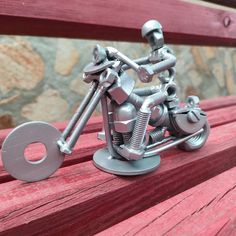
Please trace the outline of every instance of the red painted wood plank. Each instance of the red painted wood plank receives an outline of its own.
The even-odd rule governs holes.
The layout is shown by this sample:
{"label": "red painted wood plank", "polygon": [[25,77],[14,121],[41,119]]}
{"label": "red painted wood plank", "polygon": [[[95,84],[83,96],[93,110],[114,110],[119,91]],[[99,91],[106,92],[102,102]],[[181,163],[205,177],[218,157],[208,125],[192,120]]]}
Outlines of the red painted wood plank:
{"label": "red painted wood plank", "polygon": [[[150,1],[141,0],[134,2],[122,0],[118,1],[114,0],[109,1],[101,0],[96,1],[92,0],[83,1],[81,0],[73,0],[65,2],[64,0],[33,1],[27,0],[22,1],[16,0],[5,0],[0,2],[0,32],[3,34],[17,34],[70,37],[105,39],[110,40],[141,41],[140,30],[143,23],[149,19],[157,19],[163,24],[165,33],[166,42],[170,43],[208,45],[236,46],[236,32],[235,28],[236,20],[236,14],[235,12],[211,8],[194,4],[190,2],[177,0],[148,0]],[[229,21],[224,20],[229,17]]]}
{"label": "red painted wood plank", "polygon": [[[94,152],[100,148],[104,147],[105,143],[103,141],[97,140],[97,133],[93,133],[89,134],[83,134],[76,145],[73,154],[70,156],[66,156],[64,161],[63,166],[67,166],[82,162],[91,160]],[[210,110],[208,113],[208,117],[211,127],[214,127],[236,121],[236,104],[235,106],[231,106],[215,110]],[[0,160],[0,183],[9,181],[14,179],[4,170],[1,159],[1,157]],[[35,160],[43,154],[36,146],[29,148],[31,160]],[[176,149],[172,149],[162,153],[162,157],[170,156],[171,155],[183,152]],[[211,103],[207,103],[209,108],[211,107]],[[220,101],[216,104],[220,105]],[[90,140],[90,142],[87,141]]]}
{"label": "red painted wood plank", "polygon": [[236,121],[236,105],[234,106],[228,107],[216,109],[217,110],[211,110],[207,112],[208,120],[211,127],[214,127],[222,125],[228,123]]}
{"label": "red painted wood plank", "polygon": [[89,162],[82,163],[60,169],[55,175],[44,181],[29,184],[18,181],[13,181],[1,184],[0,201],[5,203],[0,205],[0,235],[4,235],[7,233],[11,235],[18,235],[20,231],[22,235],[43,234],[45,235],[56,234],[66,235],[69,231],[71,235],[91,235],[115,224],[166,199],[208,179],[236,165],[236,160],[235,156],[236,150],[236,122],[213,128],[209,140],[204,148],[198,151],[190,153],[183,152],[162,159],[162,164],[158,170],[147,175],[136,177],[117,177],[98,170]]}
{"label": "red painted wood plank", "polygon": [[[85,134],[81,135],[81,136],[75,147],[72,155],[68,156],[66,156],[62,166],[63,167],[87,161],[92,159],[92,156],[95,151],[105,146],[105,142],[97,139],[97,133],[93,133],[89,134]],[[28,151],[30,159],[31,160],[36,160],[41,159],[38,157],[42,157],[42,155],[41,146],[37,145],[33,145],[35,146],[29,148]],[[5,171],[2,163],[1,154],[0,155],[0,183],[1,183],[13,180],[13,177],[12,177]],[[89,142],[87,141],[90,140]]]}
{"label": "red painted wood plank", "polygon": [[[82,134],[90,133],[94,132],[98,132],[102,130],[102,117],[100,116],[95,116],[90,119],[89,120],[87,124],[82,132]],[[7,135],[12,131],[12,127],[11,129],[4,129],[0,130],[0,148]],[[61,122],[55,122],[51,124],[61,131],[63,131],[68,123],[68,121],[65,121]]]}
{"label": "red painted wood plank", "polygon": [[236,8],[236,2],[231,0],[206,0],[204,1],[209,2],[217,4],[224,6],[231,7],[232,8]]}
{"label": "red painted wood plank", "polygon": [[[88,133],[97,132],[102,130],[102,117],[100,116],[92,116],[94,117],[90,118],[83,131],[82,130],[82,134]],[[68,121],[64,121],[60,122],[56,122],[52,124],[59,129],[61,131],[63,131],[68,123]],[[235,105],[236,103],[236,95],[235,97]],[[232,104],[234,103],[232,100]]]}
{"label": "red painted wood plank", "polygon": [[231,233],[236,232],[236,167],[235,167],[227,171],[182,193],[179,194],[174,197],[128,219],[98,234],[99,236],[112,235],[120,236],[121,235],[170,235],[186,235],[190,236],[199,235],[234,235]]}
{"label": "red painted wood plank", "polygon": [[228,107],[231,106],[236,105],[236,96],[222,96],[220,97],[213,98],[211,99],[203,100],[200,102],[200,106],[204,111],[208,111],[220,108]]}

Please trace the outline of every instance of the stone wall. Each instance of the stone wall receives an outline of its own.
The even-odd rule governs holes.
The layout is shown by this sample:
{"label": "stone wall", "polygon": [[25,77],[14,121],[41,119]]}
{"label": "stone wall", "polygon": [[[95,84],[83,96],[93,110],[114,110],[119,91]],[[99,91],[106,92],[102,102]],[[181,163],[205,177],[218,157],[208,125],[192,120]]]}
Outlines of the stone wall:
{"label": "stone wall", "polygon": [[[113,46],[120,50],[132,58],[137,58],[146,55],[149,51],[149,46],[146,44],[136,43],[112,42],[85,40],[74,40],[37,37],[2,36],[0,39],[0,128],[12,127],[29,120],[58,121],[69,119],[81,101],[89,86],[82,82],[82,69],[91,59],[91,53],[95,44],[98,43],[104,46]],[[170,45],[177,57],[177,82],[179,86],[179,94],[182,99],[191,94],[199,95],[201,99],[232,94],[236,94],[236,49],[228,48],[177,46]],[[137,80],[137,86],[143,86],[143,84]],[[99,114],[100,108],[99,106],[94,114]]]}

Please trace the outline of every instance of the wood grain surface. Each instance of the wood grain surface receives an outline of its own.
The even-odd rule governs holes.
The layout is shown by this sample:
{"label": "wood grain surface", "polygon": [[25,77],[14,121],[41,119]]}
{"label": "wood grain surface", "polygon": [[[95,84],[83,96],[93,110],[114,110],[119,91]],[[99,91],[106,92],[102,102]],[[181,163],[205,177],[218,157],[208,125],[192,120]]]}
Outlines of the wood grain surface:
{"label": "wood grain surface", "polygon": [[134,1],[119,0],[121,1],[112,0],[108,1],[102,0],[89,0],[85,1],[79,0],[71,0],[66,2],[63,0],[34,1],[26,0],[22,1],[16,0],[2,0],[0,3],[0,33],[6,34],[71,37],[82,38],[131,41],[142,41],[140,30],[144,22],[150,19],[156,19],[160,21],[164,28],[166,43],[209,45],[236,46],[236,32],[235,28],[236,20],[236,14],[235,12],[194,4],[188,1],[174,0],[151,0],[147,1],[143,0]]}
{"label": "wood grain surface", "polygon": [[[212,128],[210,136],[205,146],[200,150],[193,152],[184,152],[174,148],[162,154],[162,161],[160,167],[155,171],[147,175],[134,177],[121,177],[105,173],[95,168],[90,160],[91,156],[84,162],[73,162],[61,168],[51,177],[43,181],[35,183],[26,183],[16,180],[9,179],[1,184],[0,201],[5,204],[0,204],[0,235],[19,235],[19,232],[24,235],[31,235],[35,234],[42,235],[66,235],[69,231],[71,235],[92,235],[108,228],[115,224],[170,198],[231,168],[236,165],[236,160],[235,156],[236,150],[236,136],[235,105],[233,105],[208,111],[210,121],[212,119]],[[230,231],[232,227],[229,221],[224,230]],[[74,157],[75,159],[83,156],[82,147],[80,157]],[[88,133],[83,135],[93,135],[96,133]],[[211,230],[211,228],[205,228],[202,230]],[[98,145],[95,140],[94,146]]]}
{"label": "wood grain surface", "polygon": [[235,167],[227,171],[171,198],[116,225],[98,234],[99,236],[112,235],[120,236],[125,235],[129,236],[132,235],[169,235],[186,235],[191,236],[198,235],[211,236],[216,235],[225,236],[236,235],[236,167]]}

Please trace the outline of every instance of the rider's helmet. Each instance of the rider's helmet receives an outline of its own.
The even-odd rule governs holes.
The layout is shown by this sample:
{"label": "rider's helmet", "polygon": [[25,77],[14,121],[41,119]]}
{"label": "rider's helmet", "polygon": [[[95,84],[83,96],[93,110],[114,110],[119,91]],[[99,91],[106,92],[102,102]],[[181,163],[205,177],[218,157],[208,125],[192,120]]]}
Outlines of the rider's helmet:
{"label": "rider's helmet", "polygon": [[164,39],[162,31],[162,26],[158,21],[154,20],[148,20],[142,27],[142,37],[144,37],[147,39],[153,50],[156,50],[162,47],[163,47],[164,43]]}

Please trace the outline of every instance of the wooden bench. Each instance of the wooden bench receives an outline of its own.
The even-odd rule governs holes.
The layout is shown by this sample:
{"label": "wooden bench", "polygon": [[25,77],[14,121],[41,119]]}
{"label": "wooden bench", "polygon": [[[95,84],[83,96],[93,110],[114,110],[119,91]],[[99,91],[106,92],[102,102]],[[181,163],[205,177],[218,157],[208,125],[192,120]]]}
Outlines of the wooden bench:
{"label": "wooden bench", "polygon": [[[132,235],[136,234],[145,235],[235,235],[236,209],[236,186],[236,168],[232,168],[236,165],[236,96],[229,96],[202,101],[201,106],[207,113],[212,128],[211,133],[206,145],[199,151],[188,153],[174,148],[163,153],[161,166],[154,172],[147,175],[134,177],[123,177],[104,173],[93,166],[91,159],[94,151],[106,144],[96,139],[96,132],[100,130],[102,125],[102,117],[92,118],[78,141],[72,157],[66,157],[63,165],[53,176],[46,180],[34,183],[25,183],[14,179],[5,172],[0,161],[0,235],[90,235],[100,232],[100,235]],[[236,13],[231,10],[225,10],[188,3],[184,1],[148,1],[140,0],[135,2],[135,6],[131,3],[123,0],[117,1],[79,1],[73,0],[66,2],[61,0],[35,1],[20,1],[12,0],[0,2],[0,33],[5,34],[58,36],[136,41],[140,40],[140,28],[144,21],[154,17],[163,23],[167,43],[177,43],[207,45],[236,46]],[[1,144],[10,130],[1,130],[0,135]],[[66,122],[55,123],[60,130],[64,129]],[[30,150],[36,157],[39,151],[36,146]]]}

